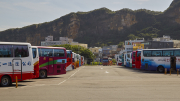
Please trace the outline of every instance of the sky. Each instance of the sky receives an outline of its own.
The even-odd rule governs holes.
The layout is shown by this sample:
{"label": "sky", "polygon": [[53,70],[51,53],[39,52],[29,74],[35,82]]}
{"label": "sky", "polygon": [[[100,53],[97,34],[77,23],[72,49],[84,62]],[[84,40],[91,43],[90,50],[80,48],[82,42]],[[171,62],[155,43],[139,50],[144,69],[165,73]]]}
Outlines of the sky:
{"label": "sky", "polygon": [[35,24],[52,21],[63,16],[72,12],[77,12],[79,11],[86,12],[104,7],[105,7],[113,11],[116,11],[124,8],[128,8],[133,10],[142,9],[146,9],[156,11],[162,11],[162,12],[167,9],[173,0],[0,0],[0,31],[2,31],[11,28],[19,28],[33,24]]}

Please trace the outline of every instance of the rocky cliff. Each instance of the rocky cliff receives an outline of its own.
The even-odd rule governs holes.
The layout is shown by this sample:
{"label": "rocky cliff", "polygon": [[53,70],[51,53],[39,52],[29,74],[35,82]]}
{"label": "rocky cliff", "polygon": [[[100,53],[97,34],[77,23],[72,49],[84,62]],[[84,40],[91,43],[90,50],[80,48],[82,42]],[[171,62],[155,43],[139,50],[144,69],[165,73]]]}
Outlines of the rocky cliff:
{"label": "rocky cliff", "polygon": [[157,12],[144,9],[135,10],[135,11],[128,9],[124,9],[117,11],[112,11],[106,8],[102,8],[98,9],[88,12],[83,12],[71,13],[61,17],[53,21],[39,24],[36,24],[15,29],[10,29],[0,32],[0,41],[24,42],[29,42],[33,45],[40,45],[40,42],[45,40],[45,37],[49,35],[54,35],[54,40],[58,40],[60,36],[61,37],[67,37],[72,38],[76,41],[89,44],[89,46],[97,46],[113,44],[117,44],[122,41],[129,39],[135,39],[133,38],[143,37],[146,39],[151,39],[152,37],[156,37],[164,35],[169,35],[175,39],[180,39],[178,36],[180,32],[180,0],[174,0],[167,9],[163,12]]}

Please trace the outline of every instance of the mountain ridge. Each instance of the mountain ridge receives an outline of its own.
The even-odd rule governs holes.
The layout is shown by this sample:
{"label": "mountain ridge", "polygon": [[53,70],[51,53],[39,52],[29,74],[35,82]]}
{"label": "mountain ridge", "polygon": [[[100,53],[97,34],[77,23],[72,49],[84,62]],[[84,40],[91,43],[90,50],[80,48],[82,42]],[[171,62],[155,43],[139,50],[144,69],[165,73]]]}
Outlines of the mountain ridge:
{"label": "mountain ridge", "polygon": [[45,37],[49,35],[54,35],[54,40],[58,40],[60,36],[61,37],[67,37],[72,38],[76,41],[83,43],[87,43],[90,46],[101,46],[113,44],[117,44],[125,40],[132,39],[140,37],[145,37],[147,40],[153,37],[158,37],[164,35],[170,35],[174,38],[178,38],[179,29],[180,25],[180,1],[174,0],[167,9],[163,12],[152,11],[144,9],[133,10],[125,8],[117,11],[112,11],[105,7],[91,11],[87,12],[73,12],[56,19],[52,21],[38,24],[35,24],[23,27],[22,28],[10,29],[0,32],[0,41],[8,41],[29,42],[33,45],[40,45],[40,42],[45,40]]}

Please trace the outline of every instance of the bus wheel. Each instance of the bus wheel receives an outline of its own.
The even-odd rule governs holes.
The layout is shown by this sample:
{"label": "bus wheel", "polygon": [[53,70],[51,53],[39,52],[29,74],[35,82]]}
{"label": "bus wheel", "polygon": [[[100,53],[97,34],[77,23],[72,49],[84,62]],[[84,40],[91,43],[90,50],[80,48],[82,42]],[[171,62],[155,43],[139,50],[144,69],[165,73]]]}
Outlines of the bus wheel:
{"label": "bus wheel", "polygon": [[3,76],[1,79],[1,85],[2,87],[6,87],[11,85],[11,81],[9,77],[7,76]]}
{"label": "bus wheel", "polygon": [[158,72],[163,73],[164,71],[164,67],[163,66],[159,66],[158,68]]}
{"label": "bus wheel", "polygon": [[46,70],[40,70],[39,77],[40,78],[46,78],[47,76],[47,74]]}

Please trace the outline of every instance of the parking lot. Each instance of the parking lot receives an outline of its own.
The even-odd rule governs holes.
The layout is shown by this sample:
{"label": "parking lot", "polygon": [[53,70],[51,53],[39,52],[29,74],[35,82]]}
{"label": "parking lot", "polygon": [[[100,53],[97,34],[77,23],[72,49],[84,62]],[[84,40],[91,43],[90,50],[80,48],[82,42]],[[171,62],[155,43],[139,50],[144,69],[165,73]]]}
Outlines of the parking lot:
{"label": "parking lot", "polygon": [[153,71],[146,71],[133,69],[120,66],[82,66],[75,70],[68,72],[64,75],[51,76],[45,79],[35,79],[27,80],[22,82],[18,82],[18,88],[15,88],[15,83],[9,87],[0,87],[0,101],[21,101],[21,100],[25,101],[29,100],[40,101],[118,101],[122,100],[135,101],[150,101],[154,100],[161,101],[179,101],[180,97],[179,95],[180,91],[180,77],[175,72],[171,75],[167,74],[167,75]]}

